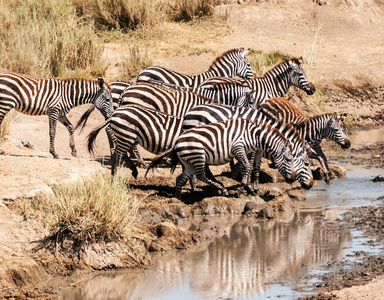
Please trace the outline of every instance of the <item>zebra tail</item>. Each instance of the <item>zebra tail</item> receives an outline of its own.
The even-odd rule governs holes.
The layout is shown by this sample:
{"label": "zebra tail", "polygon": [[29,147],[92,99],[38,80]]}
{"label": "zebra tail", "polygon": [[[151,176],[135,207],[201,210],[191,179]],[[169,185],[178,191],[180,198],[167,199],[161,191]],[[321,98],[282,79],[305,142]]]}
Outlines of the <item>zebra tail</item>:
{"label": "zebra tail", "polygon": [[108,125],[109,125],[110,121],[110,119],[108,119],[105,123],[95,129],[89,134],[87,138],[88,140],[88,150],[93,156],[94,154],[94,150],[96,138],[101,129],[102,129]]}
{"label": "zebra tail", "polygon": [[[152,159],[150,164],[148,165],[146,173],[145,172],[145,177],[146,177],[149,171],[149,170],[154,168],[161,163],[162,160],[167,156],[172,155],[172,165],[171,172],[172,174],[176,166],[173,166],[173,164],[175,159],[174,158],[175,154],[178,160],[178,157],[176,153],[176,151],[174,151],[172,147],[161,154],[157,156]],[[177,165],[177,160],[176,163]]]}
{"label": "zebra tail", "polygon": [[91,113],[92,113],[96,106],[96,104],[93,104],[80,118],[75,128],[75,130],[80,127],[80,132],[82,132]]}

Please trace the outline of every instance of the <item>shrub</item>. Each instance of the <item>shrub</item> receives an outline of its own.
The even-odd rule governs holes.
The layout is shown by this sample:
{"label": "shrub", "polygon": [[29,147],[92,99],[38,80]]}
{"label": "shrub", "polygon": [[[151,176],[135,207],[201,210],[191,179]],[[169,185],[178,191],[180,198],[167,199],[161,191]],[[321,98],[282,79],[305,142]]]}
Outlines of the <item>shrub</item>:
{"label": "shrub", "polygon": [[153,61],[148,55],[147,49],[143,53],[138,46],[132,45],[129,49],[129,53],[127,56],[123,56],[120,69],[120,78],[127,80],[134,78],[136,78],[138,74],[141,70],[145,68],[153,65]]}
{"label": "shrub", "polygon": [[261,76],[273,66],[284,58],[288,59],[292,57],[288,54],[284,54],[278,51],[267,53],[261,52],[263,51],[255,50],[251,49],[250,53],[247,57],[249,61],[257,76]]}
{"label": "shrub", "polygon": [[69,70],[84,69],[91,73],[95,70],[95,74],[103,69],[100,65],[103,48],[98,43],[98,39],[94,32],[91,24],[81,24],[73,6],[70,2],[59,0],[15,0],[0,0],[2,9],[0,13],[0,23],[3,29],[0,34],[0,68],[28,74],[42,76],[61,76]]}
{"label": "shrub", "polygon": [[19,205],[21,212],[25,219],[39,219],[49,229],[52,240],[59,242],[69,239],[73,241],[74,246],[78,247],[87,243],[98,241],[120,240],[129,237],[131,229],[135,220],[138,208],[140,204],[140,200],[128,190],[122,179],[117,176],[112,183],[109,176],[104,176],[99,174],[91,178],[83,179],[76,183],[60,185],[53,188],[53,193],[33,200],[26,199]]}
{"label": "shrub", "polygon": [[215,0],[174,0],[174,4],[170,4],[171,11],[170,12],[171,19],[175,21],[190,21],[196,18],[207,17],[213,15],[215,11],[214,6],[221,3],[221,1]]}
{"label": "shrub", "polygon": [[158,0],[97,0],[94,12],[95,23],[102,27],[106,27],[108,29],[121,29],[125,31],[137,29],[142,26],[152,26],[157,24],[163,19],[163,15],[161,7],[162,3]]}

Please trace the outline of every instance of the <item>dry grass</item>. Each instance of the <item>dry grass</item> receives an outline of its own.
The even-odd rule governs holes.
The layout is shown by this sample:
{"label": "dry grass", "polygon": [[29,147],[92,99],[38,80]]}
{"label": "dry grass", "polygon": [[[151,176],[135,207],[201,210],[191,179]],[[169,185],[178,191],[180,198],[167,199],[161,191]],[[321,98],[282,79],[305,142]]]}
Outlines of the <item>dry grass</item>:
{"label": "dry grass", "polygon": [[0,24],[3,29],[0,34],[0,69],[8,70],[40,76],[65,76],[67,72],[79,69],[91,75],[98,75],[104,68],[99,65],[103,64],[101,57],[103,48],[98,42],[99,40],[94,31],[92,23],[82,23],[77,15],[74,7],[70,2],[59,0],[0,0],[1,9],[0,14]]}
{"label": "dry grass", "polygon": [[120,69],[120,78],[123,80],[131,80],[134,78],[136,78],[140,71],[148,67],[153,65],[153,60],[148,56],[148,52],[146,49],[143,53],[138,46],[132,45],[129,49],[129,54],[122,57],[122,61]]}
{"label": "dry grass", "polygon": [[265,72],[269,70],[274,65],[280,61],[284,58],[288,58],[286,59],[292,58],[292,56],[288,54],[282,53],[278,51],[274,51],[269,53],[265,53],[261,51],[257,50],[251,49],[250,53],[247,57],[249,61],[257,76],[259,77],[263,76]]}
{"label": "dry grass", "polygon": [[196,18],[209,17],[213,16],[215,9],[215,5],[221,4],[221,1],[215,0],[174,0],[169,2],[170,10],[170,18],[174,21],[185,21],[187,22],[196,19]]}
{"label": "dry grass", "polygon": [[10,131],[10,126],[12,122],[12,121],[16,119],[18,114],[17,113],[15,110],[12,110],[6,114],[1,124],[0,129],[0,141],[7,135],[9,135]]}
{"label": "dry grass", "polygon": [[131,237],[133,230],[138,208],[140,204],[140,199],[130,192],[126,184],[122,178],[117,176],[112,183],[110,177],[98,174],[90,178],[85,178],[75,183],[61,185],[53,188],[53,193],[33,200],[25,199],[19,203],[20,210],[25,219],[37,219],[43,223],[45,227],[49,229],[50,235],[53,239],[59,242],[68,239],[73,241],[74,245],[79,246],[94,242],[116,240],[123,240]]}

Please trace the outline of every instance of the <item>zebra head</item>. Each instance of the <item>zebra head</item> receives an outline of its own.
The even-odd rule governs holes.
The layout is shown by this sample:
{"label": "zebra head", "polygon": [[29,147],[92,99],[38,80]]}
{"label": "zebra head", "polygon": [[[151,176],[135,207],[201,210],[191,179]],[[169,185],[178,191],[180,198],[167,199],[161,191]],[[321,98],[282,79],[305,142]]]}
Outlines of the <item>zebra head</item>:
{"label": "zebra head", "polygon": [[101,112],[105,119],[108,119],[111,115],[113,103],[112,104],[112,99],[110,87],[105,83],[103,78],[99,77],[98,80],[99,90],[98,90],[95,102],[96,108]]}
{"label": "zebra head", "polygon": [[299,182],[300,183],[302,188],[304,188],[308,190],[313,186],[313,177],[310,165],[309,155],[311,151],[310,145],[309,145],[307,141],[303,141],[298,147],[298,148],[294,150],[294,168],[296,172],[296,178]]}
{"label": "zebra head", "polygon": [[254,77],[255,72],[252,68],[250,63],[246,57],[249,53],[250,49],[244,50],[244,48],[243,47],[238,49],[238,50],[232,59],[232,63],[233,63],[235,71],[235,75],[240,77],[244,79],[253,79]]}
{"label": "zebra head", "polygon": [[293,145],[289,140],[286,140],[286,141],[279,154],[274,157],[274,162],[277,168],[281,174],[288,182],[292,182],[295,180],[296,174],[294,168],[294,157],[292,153]]}
{"label": "zebra head", "polygon": [[304,70],[301,65],[302,61],[302,58],[298,59],[292,59],[288,60],[289,70],[292,85],[293,85],[299,88],[304,91],[309,95],[313,95],[316,90],[315,86],[314,85],[310,80],[308,76]]}
{"label": "zebra head", "polygon": [[325,132],[326,137],[334,141],[338,144],[344,149],[346,149],[350,148],[351,144],[348,134],[344,119],[342,115],[338,116],[335,112],[329,119],[327,123],[327,126]]}

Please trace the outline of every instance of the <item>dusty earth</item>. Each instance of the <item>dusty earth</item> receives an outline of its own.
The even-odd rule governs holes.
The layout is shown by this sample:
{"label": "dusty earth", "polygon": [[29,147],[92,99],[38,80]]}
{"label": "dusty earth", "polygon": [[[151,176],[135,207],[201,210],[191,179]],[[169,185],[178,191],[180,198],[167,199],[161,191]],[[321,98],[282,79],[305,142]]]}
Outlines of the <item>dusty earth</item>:
{"label": "dusty earth", "polygon": [[[383,125],[384,101],[384,2],[379,0],[326,0],[308,1],[298,0],[284,1],[247,1],[242,4],[233,3],[221,6],[220,11],[228,11],[228,21],[234,29],[232,34],[224,37],[209,37],[205,43],[193,46],[213,48],[215,52],[189,56],[157,57],[156,64],[191,74],[205,71],[216,55],[228,49],[242,46],[264,51],[279,51],[304,58],[309,76],[324,95],[320,107],[327,112],[349,113],[348,122],[359,130]],[[112,247],[94,245],[82,253],[82,259],[55,255],[48,250],[36,248],[36,241],[43,239],[47,232],[37,224],[23,220],[13,204],[21,197],[29,197],[32,202],[39,193],[49,191],[53,185],[67,182],[99,172],[108,172],[109,152],[106,136],[101,133],[97,141],[97,154],[95,158],[87,154],[85,140],[88,132],[102,121],[101,115],[95,112],[84,133],[75,135],[79,157],[71,157],[66,129],[59,124],[55,147],[61,159],[55,161],[49,153],[48,126],[47,117],[33,117],[17,115],[11,125],[11,131],[4,144],[5,154],[0,156],[0,266],[0,298],[55,298],[55,290],[38,290],[33,288],[39,281],[53,276],[73,274],[108,268],[134,266],[135,262],[127,262],[126,255],[120,244]],[[281,181],[281,177],[264,164],[263,168],[271,178],[265,175],[265,181],[274,181],[262,184],[260,196],[234,198],[236,186],[230,191],[233,196],[228,198],[219,197],[203,184],[192,196],[186,189],[184,203],[173,198],[174,178],[168,173],[168,169],[159,168],[148,179],[144,179],[142,169],[137,180],[129,179],[130,186],[137,194],[145,197],[140,213],[140,225],[147,230],[149,238],[144,246],[149,251],[183,249],[209,241],[217,232],[218,228],[208,228],[200,232],[188,232],[179,227],[185,219],[192,215],[230,214],[241,213],[262,218],[274,218],[285,210],[293,209],[294,201],[305,201],[305,194],[297,184],[291,186]],[[339,273],[326,277],[313,288],[321,294],[312,298],[325,299],[338,297],[342,299],[358,299],[379,297],[384,280],[384,255],[376,257],[367,257],[361,266],[341,266]],[[364,230],[368,236],[382,244],[383,213],[384,205],[376,208],[357,208],[344,218],[345,224]],[[361,147],[353,147],[340,160],[383,168],[383,142]],[[111,66],[107,72],[107,80],[116,80],[116,58],[129,48],[127,44],[106,44],[106,50]],[[293,91],[290,99],[310,116],[321,112],[312,98]],[[225,176],[228,169],[224,166],[213,170],[226,185],[232,186],[238,184]],[[70,112],[69,119],[76,122],[86,107],[79,107]],[[333,170],[343,175],[343,169],[335,166]],[[144,152],[144,157],[149,158],[150,154]],[[144,260],[138,264],[149,263]],[[342,288],[358,285],[349,289]],[[108,252],[111,247],[116,250]]]}

